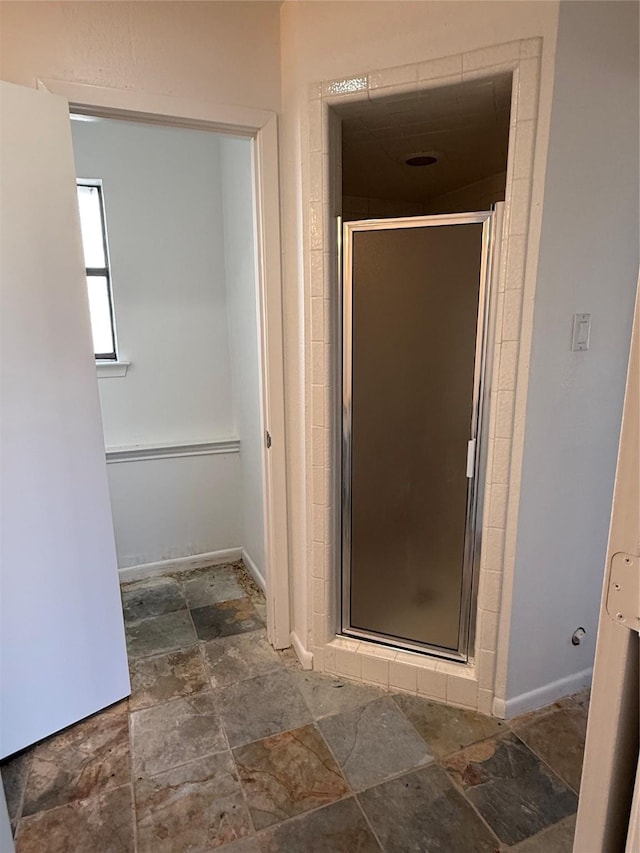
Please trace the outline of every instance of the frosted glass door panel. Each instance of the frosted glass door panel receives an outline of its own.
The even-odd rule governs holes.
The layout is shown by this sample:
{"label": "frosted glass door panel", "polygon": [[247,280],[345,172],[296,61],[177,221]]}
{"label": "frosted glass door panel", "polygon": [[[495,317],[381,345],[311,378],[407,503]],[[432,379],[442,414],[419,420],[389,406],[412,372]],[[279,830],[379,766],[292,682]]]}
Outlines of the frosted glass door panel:
{"label": "frosted glass door panel", "polygon": [[466,474],[467,447],[472,425],[476,337],[482,249],[483,223],[353,231],[352,300],[351,544],[350,611],[352,628],[451,650],[458,649],[463,583],[468,480]]}

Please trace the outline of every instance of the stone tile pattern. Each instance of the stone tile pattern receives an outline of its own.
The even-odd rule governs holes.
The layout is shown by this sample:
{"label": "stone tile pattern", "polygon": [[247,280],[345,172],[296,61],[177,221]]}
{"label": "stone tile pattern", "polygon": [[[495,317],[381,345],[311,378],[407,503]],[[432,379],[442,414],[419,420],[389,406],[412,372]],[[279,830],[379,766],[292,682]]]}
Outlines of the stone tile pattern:
{"label": "stone tile pattern", "polygon": [[1,768],[18,853],[160,853],[220,851],[227,853],[367,853],[375,851],[446,850],[455,853],[571,853],[588,702],[582,694],[506,724],[480,714],[314,672],[303,672],[289,651],[275,652],[266,639],[263,596],[248,580],[243,565],[233,564],[123,586],[133,696],[9,759]]}

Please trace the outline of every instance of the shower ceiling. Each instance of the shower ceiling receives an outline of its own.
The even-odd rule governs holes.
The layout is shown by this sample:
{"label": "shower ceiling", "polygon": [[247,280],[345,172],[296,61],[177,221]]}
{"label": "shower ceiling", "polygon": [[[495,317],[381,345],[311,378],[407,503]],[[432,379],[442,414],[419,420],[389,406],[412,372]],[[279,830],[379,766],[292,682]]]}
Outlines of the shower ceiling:
{"label": "shower ceiling", "polygon": [[[421,202],[506,170],[511,92],[511,75],[505,75],[404,95],[377,98],[334,107],[342,119],[343,147],[343,194],[353,196]],[[438,162],[427,169],[406,166],[407,157],[427,152],[438,156]]]}

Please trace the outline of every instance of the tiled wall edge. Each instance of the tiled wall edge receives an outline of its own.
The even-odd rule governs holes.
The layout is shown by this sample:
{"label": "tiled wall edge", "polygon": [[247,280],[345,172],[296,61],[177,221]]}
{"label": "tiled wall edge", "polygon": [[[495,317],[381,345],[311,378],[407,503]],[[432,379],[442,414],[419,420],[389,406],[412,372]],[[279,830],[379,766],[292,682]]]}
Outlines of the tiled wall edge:
{"label": "tiled wall edge", "polygon": [[508,71],[526,60],[538,60],[542,50],[542,37],[534,37],[528,39],[511,41],[470,51],[419,62],[371,70],[341,78],[309,84],[308,95],[309,102],[320,101],[343,104],[355,100],[414,91],[417,82],[442,86],[481,76]]}
{"label": "tiled wall edge", "polygon": [[385,689],[418,695],[424,698],[447,703],[466,708],[475,708],[479,690],[482,686],[481,671],[476,665],[446,661],[408,652],[398,651],[376,644],[341,636],[335,638],[323,646],[320,655],[314,653],[314,668],[341,677],[381,687]]}

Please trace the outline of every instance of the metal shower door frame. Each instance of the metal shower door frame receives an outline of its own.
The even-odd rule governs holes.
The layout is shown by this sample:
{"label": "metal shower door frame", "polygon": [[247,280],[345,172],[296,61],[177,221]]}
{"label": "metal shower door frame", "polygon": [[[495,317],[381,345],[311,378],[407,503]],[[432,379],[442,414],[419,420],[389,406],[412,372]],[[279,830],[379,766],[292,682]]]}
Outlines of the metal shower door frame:
{"label": "metal shower door frame", "polygon": [[[341,285],[342,385],[341,545],[340,550],[341,634],[388,645],[396,648],[425,653],[467,663],[475,638],[475,619],[477,599],[477,576],[479,572],[484,491],[487,457],[487,434],[483,428],[489,399],[490,352],[489,343],[493,338],[491,300],[493,288],[491,284],[495,271],[494,255],[499,243],[503,204],[498,204],[492,211],[372,220],[360,220],[343,223],[341,248],[342,260],[339,280]],[[358,232],[461,225],[482,224],[482,240],[473,388],[472,419],[469,441],[475,441],[472,476],[468,477],[463,566],[458,643],[456,650],[405,640],[352,627],[350,623],[352,471],[353,253],[353,234]]]}

